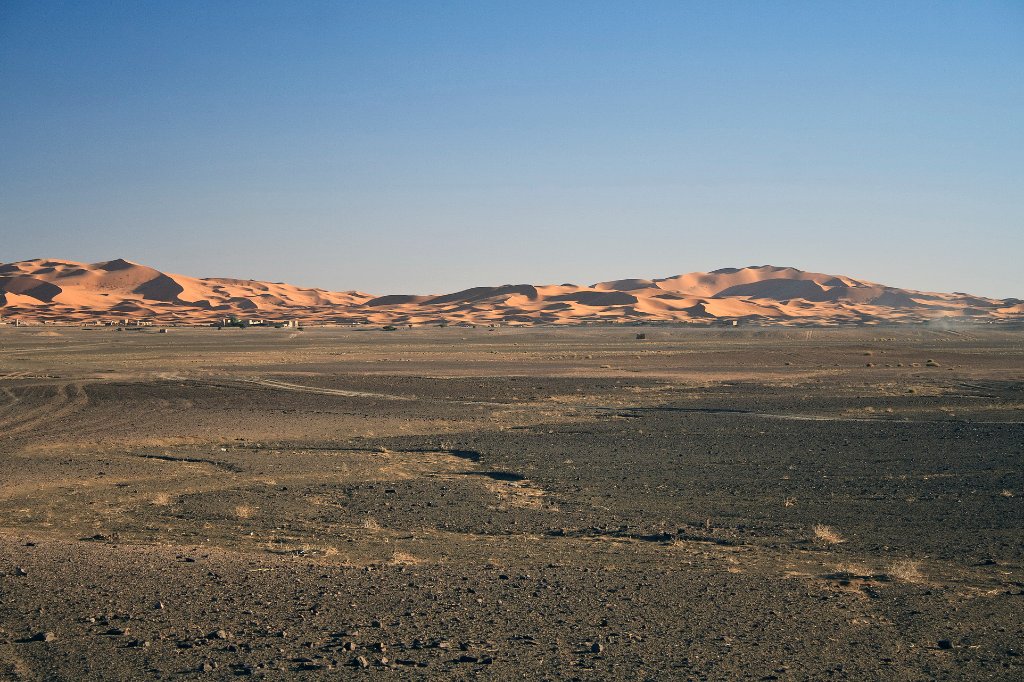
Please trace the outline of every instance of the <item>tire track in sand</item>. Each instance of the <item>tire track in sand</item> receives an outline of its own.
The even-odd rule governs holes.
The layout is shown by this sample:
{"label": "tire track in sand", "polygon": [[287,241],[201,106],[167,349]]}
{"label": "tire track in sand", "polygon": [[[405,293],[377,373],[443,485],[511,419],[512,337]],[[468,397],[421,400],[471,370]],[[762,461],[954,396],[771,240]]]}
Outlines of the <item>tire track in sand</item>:
{"label": "tire track in sand", "polygon": [[6,406],[9,416],[0,419],[0,437],[10,437],[39,428],[53,421],[62,419],[83,409],[88,403],[88,396],[83,384],[76,383],[57,384],[54,394],[48,401],[36,407],[21,411],[16,409],[17,405],[23,404],[24,399],[9,391],[4,391],[11,395],[16,401]]}

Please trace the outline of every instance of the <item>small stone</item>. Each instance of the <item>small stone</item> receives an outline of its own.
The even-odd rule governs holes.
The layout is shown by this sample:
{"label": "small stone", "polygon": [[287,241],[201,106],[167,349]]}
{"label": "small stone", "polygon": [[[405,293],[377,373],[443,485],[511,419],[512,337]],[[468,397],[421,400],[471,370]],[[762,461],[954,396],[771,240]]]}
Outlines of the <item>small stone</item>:
{"label": "small stone", "polygon": [[20,566],[15,567],[15,575],[21,577],[27,576],[28,574],[27,570]]}
{"label": "small stone", "polygon": [[351,664],[355,667],[362,668],[369,668],[369,662],[366,658],[362,656],[358,656],[352,660]]}
{"label": "small stone", "polygon": [[230,634],[226,631],[222,629],[217,630],[207,635],[207,639],[214,640],[226,640],[230,638]]}
{"label": "small stone", "polygon": [[938,648],[948,650],[953,648],[953,644],[950,640],[946,639],[942,639],[937,641]]}
{"label": "small stone", "polygon": [[346,651],[355,651],[357,647],[356,643],[351,641],[347,641],[342,645],[342,649]]}
{"label": "small stone", "polygon": [[605,648],[603,644],[599,642],[594,642],[590,649],[592,653],[598,654],[603,653]]}
{"label": "small stone", "polygon": [[55,641],[56,637],[55,633],[48,631],[40,632],[34,635],[30,639],[30,641],[49,642]]}

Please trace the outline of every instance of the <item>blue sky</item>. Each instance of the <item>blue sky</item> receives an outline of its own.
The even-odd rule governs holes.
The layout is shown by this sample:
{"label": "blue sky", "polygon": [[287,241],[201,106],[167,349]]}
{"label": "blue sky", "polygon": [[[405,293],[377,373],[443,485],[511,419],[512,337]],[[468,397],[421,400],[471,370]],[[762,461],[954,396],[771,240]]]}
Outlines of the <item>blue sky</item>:
{"label": "blue sky", "polygon": [[0,262],[42,256],[92,261],[121,257],[189,275],[243,277],[379,293],[447,291],[482,284],[598,281],[768,263],[859,277],[901,286],[1024,298],[1024,2],[1004,2],[369,2],[59,2],[8,0],[0,5]]}

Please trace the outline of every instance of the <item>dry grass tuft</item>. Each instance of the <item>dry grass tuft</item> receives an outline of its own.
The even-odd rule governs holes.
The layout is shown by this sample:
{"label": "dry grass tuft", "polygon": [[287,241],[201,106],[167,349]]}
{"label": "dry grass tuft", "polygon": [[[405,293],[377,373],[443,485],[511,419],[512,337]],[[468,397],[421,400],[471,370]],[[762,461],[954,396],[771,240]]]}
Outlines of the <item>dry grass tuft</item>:
{"label": "dry grass tuft", "polygon": [[827,544],[838,544],[847,541],[839,533],[829,526],[821,524],[818,524],[813,527],[813,531],[817,539]]}
{"label": "dry grass tuft", "polygon": [[923,582],[924,577],[920,569],[920,562],[911,560],[901,560],[893,563],[889,568],[886,574],[892,579],[911,583]]}
{"label": "dry grass tuft", "polygon": [[420,559],[413,555],[405,552],[395,551],[393,553],[389,563],[393,565],[416,565],[421,563]]}
{"label": "dry grass tuft", "polygon": [[796,505],[797,499],[794,497],[786,497],[783,502],[784,506],[788,508]]}
{"label": "dry grass tuft", "polygon": [[172,500],[170,495],[166,493],[157,493],[152,497],[151,504],[158,506],[166,506],[170,504]]}
{"label": "dry grass tuft", "polygon": [[239,519],[250,519],[258,510],[259,508],[248,505],[237,505],[234,510],[235,516]]}
{"label": "dry grass tuft", "polygon": [[367,516],[362,522],[361,525],[363,529],[370,530],[380,530],[381,527],[377,520],[372,517]]}
{"label": "dry grass tuft", "polygon": [[1003,489],[1000,493],[1001,496],[1007,498],[1013,498],[1014,496],[1014,492],[1008,489]]}

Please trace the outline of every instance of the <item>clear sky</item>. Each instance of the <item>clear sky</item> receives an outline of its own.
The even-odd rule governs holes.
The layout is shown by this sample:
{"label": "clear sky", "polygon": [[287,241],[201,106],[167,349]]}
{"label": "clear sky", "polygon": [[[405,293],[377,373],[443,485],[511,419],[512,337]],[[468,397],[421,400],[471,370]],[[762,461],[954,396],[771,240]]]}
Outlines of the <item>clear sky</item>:
{"label": "clear sky", "polygon": [[252,278],[378,293],[437,292],[484,284],[591,282],[767,263],[853,276],[912,288],[1024,297],[1024,2],[833,2],[541,1],[188,2],[3,0],[0,4],[0,262],[48,256],[89,262],[121,257],[186,275]]}

